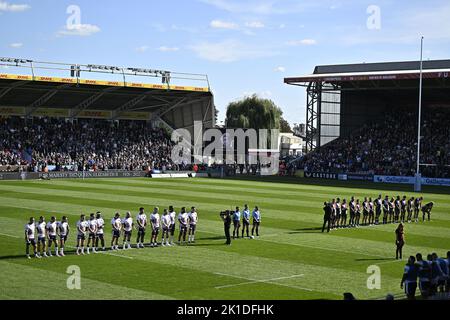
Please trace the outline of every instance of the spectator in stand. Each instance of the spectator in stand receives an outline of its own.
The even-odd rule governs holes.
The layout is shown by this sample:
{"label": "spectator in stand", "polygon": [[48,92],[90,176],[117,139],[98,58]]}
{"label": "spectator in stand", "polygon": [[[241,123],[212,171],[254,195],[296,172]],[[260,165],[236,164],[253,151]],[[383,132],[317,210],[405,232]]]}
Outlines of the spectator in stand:
{"label": "spectator in stand", "polygon": [[[384,114],[382,122],[375,122],[363,125],[360,129],[345,137],[340,138],[303,157],[298,167],[310,172],[325,172],[340,173],[347,172],[369,174],[405,176],[411,176],[415,175],[417,145],[417,135],[416,114],[406,111],[397,110]],[[421,128],[423,137],[421,145],[421,175],[427,177],[450,178],[450,110],[436,108],[423,113],[423,119]]]}
{"label": "spectator in stand", "polygon": [[187,166],[178,166],[170,160],[173,144],[164,129],[152,128],[144,121],[123,121],[89,120],[79,119],[72,122],[64,119],[48,118],[41,118],[25,119],[17,117],[12,117],[5,119],[0,119],[0,166],[23,166],[29,171],[44,171],[45,168],[53,167],[58,171],[75,170],[97,170],[101,171],[114,169],[125,170],[149,170],[147,169],[172,170],[187,169]]}

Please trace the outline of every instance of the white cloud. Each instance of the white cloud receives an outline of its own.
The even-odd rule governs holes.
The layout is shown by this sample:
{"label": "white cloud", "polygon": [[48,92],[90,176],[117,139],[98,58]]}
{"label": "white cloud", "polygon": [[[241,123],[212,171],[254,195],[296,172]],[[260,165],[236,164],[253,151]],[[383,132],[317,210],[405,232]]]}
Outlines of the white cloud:
{"label": "white cloud", "polygon": [[136,49],[137,52],[141,53],[146,52],[149,48],[149,46],[145,45],[138,47]]}
{"label": "white cloud", "polygon": [[5,1],[0,1],[0,11],[15,12],[21,12],[27,10],[31,8],[29,5],[25,4],[11,4]]}
{"label": "white cloud", "polygon": [[17,49],[23,47],[23,43],[12,43],[8,45],[10,46],[8,47]]}
{"label": "white cloud", "polygon": [[280,24],[279,27],[279,29],[283,29],[287,26],[284,24]]}
{"label": "white cloud", "polygon": [[235,30],[239,29],[239,25],[235,23],[231,22],[227,22],[219,20],[212,20],[210,23],[210,27],[218,29],[228,29]]}
{"label": "white cloud", "polygon": [[264,23],[263,23],[259,21],[252,21],[254,22],[249,22],[245,23],[245,26],[251,28],[263,28],[265,27]]}
{"label": "white cloud", "polygon": [[292,40],[287,42],[286,44],[290,46],[299,46],[312,45],[316,45],[317,43],[317,41],[313,39],[303,39],[301,40]]}
{"label": "white cloud", "polygon": [[177,47],[172,47],[162,46],[158,48],[158,51],[165,52],[174,52],[179,51],[179,48]]}
{"label": "white cloud", "polygon": [[278,72],[285,72],[286,70],[286,68],[282,66],[279,66],[273,69],[275,70],[273,71]]}
{"label": "white cloud", "polygon": [[99,27],[95,25],[87,24],[74,24],[69,28],[66,26],[61,30],[58,33],[59,36],[88,36],[92,35],[101,31]]}
{"label": "white cloud", "polygon": [[199,57],[206,60],[216,62],[232,62],[245,59],[252,59],[276,55],[276,52],[267,48],[257,47],[253,47],[233,39],[231,39],[213,43],[211,42],[204,42],[191,46],[190,49],[194,51],[197,55]]}

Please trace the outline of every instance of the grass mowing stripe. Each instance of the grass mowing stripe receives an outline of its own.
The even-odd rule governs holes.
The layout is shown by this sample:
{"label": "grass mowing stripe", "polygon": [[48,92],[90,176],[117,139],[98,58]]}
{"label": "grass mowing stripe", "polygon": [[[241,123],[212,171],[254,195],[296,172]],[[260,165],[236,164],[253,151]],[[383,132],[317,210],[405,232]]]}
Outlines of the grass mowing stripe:
{"label": "grass mowing stripe", "polygon": [[[252,178],[244,181],[235,179],[186,179],[162,180],[140,179],[110,179],[1,182],[0,231],[8,235],[18,234],[17,238],[2,235],[1,251],[3,260],[24,266],[28,261],[22,259],[24,248],[22,237],[24,224],[29,215],[46,215],[53,210],[58,219],[62,214],[69,215],[72,226],[80,212],[103,211],[107,222],[115,210],[134,210],[141,205],[164,207],[170,205],[179,206],[195,205],[199,208],[200,220],[197,245],[189,248],[163,248],[112,252],[116,255],[93,255],[82,257],[71,255],[59,260],[35,261],[37,268],[54,271],[69,263],[80,264],[88,277],[116,285],[125,284],[134,289],[148,291],[147,282],[152,284],[150,291],[176,298],[266,299],[275,298],[293,299],[304,298],[324,298],[341,299],[343,291],[353,292],[357,298],[376,298],[388,292],[399,292],[398,283],[402,273],[404,261],[393,261],[390,257],[394,252],[393,225],[334,231],[328,235],[320,234],[317,229],[322,223],[322,199],[330,199],[339,195],[371,195],[379,193],[400,194],[414,195],[403,186],[377,185],[360,183],[343,185],[339,182],[327,181],[325,186],[313,181],[290,183],[289,179],[264,179],[257,181]],[[426,188],[425,199],[436,202],[431,224],[406,225],[405,257],[419,249],[424,254],[435,250],[441,256],[450,244],[446,231],[450,228],[450,198],[442,192],[443,188]],[[253,241],[234,241],[232,247],[222,246],[223,227],[216,213],[235,202],[241,203],[243,199],[251,205],[258,204],[263,207],[262,237]],[[382,272],[382,291],[369,291],[366,287],[366,267],[371,264],[380,265]],[[276,281],[279,285],[262,282],[234,285],[252,280],[284,278]],[[236,277],[214,275],[213,271],[236,276]],[[137,274],[143,275],[144,282],[138,280]],[[296,274],[305,274],[305,277],[289,277]],[[73,233],[69,244],[74,245]],[[226,286],[219,290],[214,286]],[[304,287],[313,291],[299,290]],[[191,284],[195,278],[195,289]],[[174,280],[169,276],[176,274]]]}
{"label": "grass mowing stripe", "polygon": [[[112,299],[132,299],[136,300],[151,299],[174,299],[171,297],[152,292],[133,289],[123,286],[116,285],[86,278],[83,277],[83,269],[81,269],[81,290],[69,290],[67,287],[67,278],[71,275],[66,273],[66,268],[61,268],[61,272],[55,272],[37,268],[32,265],[32,259],[29,264],[23,265],[2,261],[0,261],[0,273],[3,275],[0,277],[1,297],[4,299],[22,299],[39,300],[43,298],[43,291],[46,299],[63,300],[81,299],[82,300],[92,300],[93,298]],[[39,279],[44,281],[35,281]]]}
{"label": "grass mowing stripe", "polygon": [[[250,280],[250,281],[233,284],[218,286],[214,288],[218,289],[221,289],[239,286],[244,285],[253,284],[263,282],[274,282],[278,280],[281,280],[305,276],[302,274],[298,275],[296,275],[281,277],[269,279],[257,280],[253,280],[242,277],[238,277],[241,279],[245,279]],[[308,288],[303,288],[296,286],[294,287],[296,288],[307,291],[314,291]],[[231,275],[220,273],[215,273],[215,274],[223,276],[229,276]]]}
{"label": "grass mowing stripe", "polygon": [[[364,255],[373,257],[390,258],[384,253],[393,251],[390,237],[386,240],[387,244],[381,244],[379,238],[376,243],[362,239],[356,246],[353,239],[346,239],[349,237],[336,238],[337,233],[327,234],[290,234],[280,229],[267,227],[263,227],[263,235],[262,240],[285,245],[293,245],[317,249],[323,251],[328,251],[343,252],[351,254]],[[220,222],[216,221],[203,220],[199,226],[199,232],[208,232],[212,234],[220,235],[222,231]],[[3,221],[6,229],[13,230],[11,233],[19,234],[22,232],[21,228],[23,224],[15,219],[4,218]],[[422,246],[412,246],[407,243],[405,250],[417,250],[417,252],[424,252],[437,249],[435,248],[429,248]],[[356,230],[342,230],[343,232],[347,231],[357,233],[362,233],[361,229]],[[272,238],[276,236],[276,240],[266,239],[265,234]],[[317,245],[317,239],[325,239],[318,242],[322,245]],[[109,226],[107,226],[107,235],[109,235]],[[346,250],[346,248],[352,248],[352,250]],[[356,249],[358,245],[361,249]]]}

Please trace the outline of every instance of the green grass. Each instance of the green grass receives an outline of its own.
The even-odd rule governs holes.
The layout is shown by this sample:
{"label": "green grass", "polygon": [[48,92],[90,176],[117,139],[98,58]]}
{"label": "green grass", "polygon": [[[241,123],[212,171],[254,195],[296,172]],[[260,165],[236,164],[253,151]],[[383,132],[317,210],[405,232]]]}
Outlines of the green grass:
{"label": "green grass", "polygon": [[[343,292],[350,291],[359,299],[373,299],[384,296],[388,293],[402,294],[399,284],[405,262],[394,260],[394,225],[376,226],[333,231],[329,234],[323,234],[317,229],[322,223],[322,202],[335,197],[348,198],[353,195],[357,197],[402,194],[418,196],[406,186],[327,181],[268,178],[264,179],[104,179],[0,182],[0,299],[140,299],[341,299]],[[36,259],[28,260],[24,258],[23,227],[29,217],[68,215],[72,229],[69,245],[75,245],[75,225],[80,213],[102,211],[108,224],[115,211],[132,211],[134,217],[139,206],[144,206],[148,214],[155,205],[164,208],[173,204],[178,211],[181,206],[196,206],[200,215],[196,245],[111,252],[80,257],[71,253],[63,258]],[[418,252],[445,254],[450,248],[450,190],[445,188],[427,188],[424,193],[425,201],[435,201],[431,222],[406,225],[405,257]],[[233,242],[231,247],[224,246],[223,225],[218,216],[218,211],[245,203],[259,206],[263,217],[260,237],[254,240],[240,239]],[[81,290],[67,290],[67,268],[72,264],[81,268]],[[370,264],[381,267],[381,290],[367,289],[367,268]],[[109,225],[105,240],[110,241]]]}

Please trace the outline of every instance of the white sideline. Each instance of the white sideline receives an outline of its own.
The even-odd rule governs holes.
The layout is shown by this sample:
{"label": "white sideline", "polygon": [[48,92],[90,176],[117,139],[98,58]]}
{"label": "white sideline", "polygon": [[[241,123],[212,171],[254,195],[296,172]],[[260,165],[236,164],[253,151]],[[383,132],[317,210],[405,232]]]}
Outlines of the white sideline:
{"label": "white sideline", "polygon": [[[215,287],[215,289],[219,289],[232,287],[249,284],[258,283],[264,283],[271,282],[279,280],[287,279],[304,276],[304,274],[297,274],[299,275],[295,275],[268,279],[255,280],[247,279],[252,281],[242,282],[243,283],[234,284],[219,286]],[[240,277],[232,275],[220,273],[213,273],[217,275],[228,276],[233,277],[241,279],[246,279],[248,278],[242,277]],[[304,290],[313,291],[310,289],[302,288]]]}

